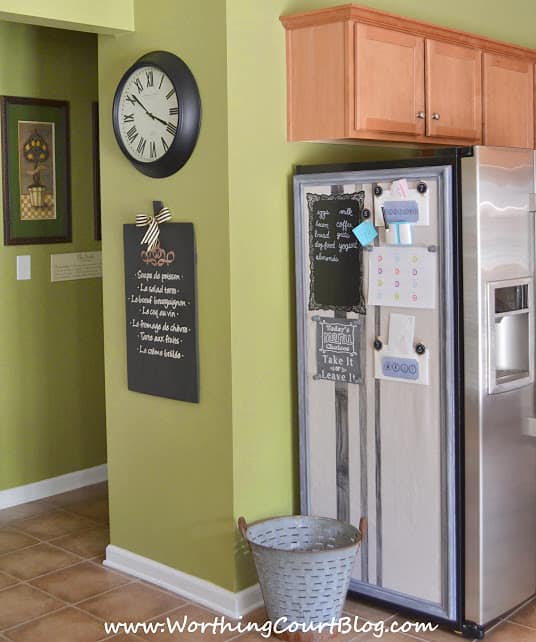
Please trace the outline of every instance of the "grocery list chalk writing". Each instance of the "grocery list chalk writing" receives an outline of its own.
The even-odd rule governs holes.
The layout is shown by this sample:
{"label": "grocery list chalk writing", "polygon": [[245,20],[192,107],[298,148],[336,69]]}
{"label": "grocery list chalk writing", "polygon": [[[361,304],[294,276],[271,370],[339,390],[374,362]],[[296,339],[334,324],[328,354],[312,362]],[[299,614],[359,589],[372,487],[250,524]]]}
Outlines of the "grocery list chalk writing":
{"label": "grocery list chalk writing", "polygon": [[364,199],[363,191],[349,194],[335,194],[327,195],[310,193],[306,194],[309,213],[310,295],[309,309],[331,309],[361,312],[365,311],[361,283],[361,247],[351,230],[361,222]]}

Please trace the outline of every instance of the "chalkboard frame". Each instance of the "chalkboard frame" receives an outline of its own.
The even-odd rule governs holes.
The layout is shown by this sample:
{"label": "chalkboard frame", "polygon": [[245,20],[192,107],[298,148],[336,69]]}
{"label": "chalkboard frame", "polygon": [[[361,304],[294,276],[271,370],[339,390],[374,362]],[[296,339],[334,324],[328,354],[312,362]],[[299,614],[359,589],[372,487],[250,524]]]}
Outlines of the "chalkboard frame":
{"label": "chalkboard frame", "polygon": [[[186,402],[200,403],[199,382],[198,315],[197,310],[197,265],[194,223],[161,223],[159,245],[154,252],[161,258],[152,264],[150,254],[141,243],[147,228],[140,228],[133,224],[123,225],[125,265],[125,294],[127,365],[128,389],[132,391]],[[129,278],[133,278],[128,269],[140,258],[143,262],[135,265],[140,269],[153,272],[166,269],[166,258],[173,253],[181,268],[185,284],[180,280],[181,286],[175,296],[190,298],[190,306],[173,322],[189,325],[191,330],[187,342],[181,342],[179,350],[187,350],[184,363],[181,359],[168,359],[148,360],[138,354],[135,348],[138,344],[131,321],[136,319],[132,302],[128,302],[128,294],[134,289],[129,286]],[[182,270],[189,271],[186,275]]]}
{"label": "chalkboard frame", "polygon": [[[363,383],[363,375],[361,361],[361,349],[363,325],[360,318],[345,318],[314,315],[312,319],[316,326],[315,334],[316,336],[315,351],[316,355],[316,373],[311,377],[315,381],[319,380],[344,383],[351,385],[357,385]],[[348,328],[352,327],[352,350],[349,352],[338,352],[325,347],[323,341],[323,325],[342,326]],[[334,367],[329,365],[324,365],[321,363],[322,355],[327,353],[331,357],[344,359],[348,357],[352,359],[352,364],[338,365]],[[321,375],[323,369],[333,374],[335,370],[342,371],[346,371],[341,378],[330,377]]]}
{"label": "chalkboard frame", "polygon": [[358,286],[357,300],[355,304],[346,306],[316,301],[315,294],[317,288],[316,279],[314,243],[314,227],[315,223],[313,213],[314,204],[320,201],[356,201],[358,209],[356,225],[363,221],[363,213],[365,197],[365,191],[361,191],[350,193],[326,194],[317,194],[312,192],[308,192],[304,194],[305,200],[304,207],[306,206],[308,217],[309,259],[309,278],[310,282],[309,289],[309,310],[329,310],[341,312],[354,312],[362,314],[366,314],[366,307],[361,276],[363,272],[363,253],[361,245],[356,241],[357,246],[358,262],[357,266],[359,273],[357,276]]}

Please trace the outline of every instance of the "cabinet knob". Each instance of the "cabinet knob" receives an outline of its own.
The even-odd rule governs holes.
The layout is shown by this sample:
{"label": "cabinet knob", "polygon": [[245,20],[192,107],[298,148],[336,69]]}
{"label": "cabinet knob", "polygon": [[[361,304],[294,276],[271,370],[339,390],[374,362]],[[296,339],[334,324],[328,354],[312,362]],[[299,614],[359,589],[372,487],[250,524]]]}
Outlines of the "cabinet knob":
{"label": "cabinet knob", "polygon": [[440,114],[438,113],[433,113],[432,115],[432,119],[435,120],[439,120],[440,118]]}
{"label": "cabinet knob", "polygon": [[424,111],[420,111],[416,113],[416,118],[420,119],[424,119],[425,117],[425,113]]}

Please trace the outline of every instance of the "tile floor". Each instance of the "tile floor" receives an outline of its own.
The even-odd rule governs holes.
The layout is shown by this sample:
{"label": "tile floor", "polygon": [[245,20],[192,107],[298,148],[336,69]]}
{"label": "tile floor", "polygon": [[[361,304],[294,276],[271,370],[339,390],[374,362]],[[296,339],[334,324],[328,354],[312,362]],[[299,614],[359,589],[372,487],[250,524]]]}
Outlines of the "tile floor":
{"label": "tile floor", "polygon": [[[158,633],[138,635],[105,635],[104,621],[165,621],[166,616],[173,620],[187,616],[190,621],[212,621],[216,614],[179,596],[101,566],[108,540],[108,509],[106,484],[100,484],[0,511],[0,642],[98,642],[102,640],[170,642],[187,639],[192,642],[209,639],[221,642],[237,637],[236,633],[217,635],[194,633]],[[489,642],[536,642],[536,600],[516,612],[490,632],[486,638]],[[373,623],[384,620],[387,626],[395,620],[402,623],[406,618],[354,600],[347,600],[345,612]],[[386,634],[381,639],[393,642],[409,642],[417,640],[428,642],[460,641],[461,637],[445,631],[423,634]],[[371,633],[344,635],[345,641],[370,642],[379,639]],[[245,633],[235,642],[263,642],[258,633]],[[262,609],[250,615],[248,619],[263,623],[265,614]]]}

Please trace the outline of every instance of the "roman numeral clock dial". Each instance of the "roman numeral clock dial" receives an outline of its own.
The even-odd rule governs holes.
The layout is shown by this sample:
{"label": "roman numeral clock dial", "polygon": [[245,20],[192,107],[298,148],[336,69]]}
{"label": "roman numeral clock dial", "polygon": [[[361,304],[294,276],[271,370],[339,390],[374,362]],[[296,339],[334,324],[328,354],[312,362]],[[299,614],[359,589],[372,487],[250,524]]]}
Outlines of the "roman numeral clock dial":
{"label": "roman numeral clock dial", "polygon": [[180,117],[180,109],[177,95],[173,82],[165,72],[154,66],[141,66],[127,79],[119,98],[119,130],[123,144],[127,147],[130,155],[139,162],[150,163],[162,157],[170,148],[177,133]]}
{"label": "roman numeral clock dial", "polygon": [[138,170],[151,177],[162,177],[171,175],[184,165],[193,151],[199,134],[201,110],[200,98],[197,84],[190,70],[181,59],[168,52],[153,52],[142,57],[123,75],[115,93],[113,107],[113,126],[116,139],[123,153]]}

